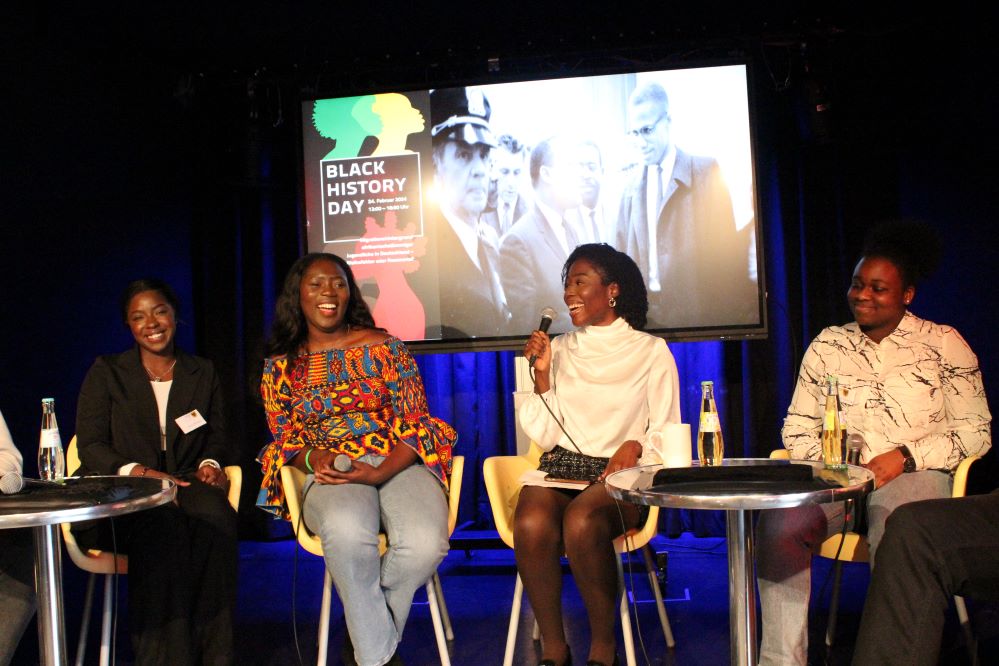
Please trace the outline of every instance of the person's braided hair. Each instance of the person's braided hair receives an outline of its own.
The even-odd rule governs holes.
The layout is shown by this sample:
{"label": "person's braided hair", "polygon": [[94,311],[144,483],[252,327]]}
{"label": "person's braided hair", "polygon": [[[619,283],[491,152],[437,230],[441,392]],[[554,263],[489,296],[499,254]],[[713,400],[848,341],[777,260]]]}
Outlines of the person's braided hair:
{"label": "person's braided hair", "polygon": [[562,280],[565,284],[571,264],[580,259],[585,259],[592,264],[600,276],[603,285],[618,283],[619,290],[614,308],[617,315],[623,318],[636,330],[643,330],[647,322],[648,303],[647,290],[640,270],[631,257],[604,243],[582,244],[575,248],[566,261],[562,270]]}

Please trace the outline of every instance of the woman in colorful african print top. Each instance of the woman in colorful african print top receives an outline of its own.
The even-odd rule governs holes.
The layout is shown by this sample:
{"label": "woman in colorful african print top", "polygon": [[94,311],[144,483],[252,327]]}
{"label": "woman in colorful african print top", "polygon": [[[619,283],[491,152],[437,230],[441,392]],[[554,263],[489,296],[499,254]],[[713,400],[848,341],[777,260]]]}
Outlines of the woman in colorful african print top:
{"label": "woman in colorful african print top", "polygon": [[[260,452],[264,475],[258,506],[286,517],[279,471],[284,464],[294,465],[309,475],[305,488],[304,524],[321,538],[327,566],[342,601],[356,661],[363,666],[397,662],[396,652],[415,592],[431,576],[448,550],[446,491],[455,432],[449,425],[429,415],[423,385],[415,362],[403,342],[376,328],[347,263],[333,254],[310,254],[298,260],[289,272],[276,306],[277,314],[262,377],[261,393],[274,441]],[[332,463],[342,453],[353,460],[349,472],[338,471]],[[390,549],[379,559],[378,532],[386,531]]]}

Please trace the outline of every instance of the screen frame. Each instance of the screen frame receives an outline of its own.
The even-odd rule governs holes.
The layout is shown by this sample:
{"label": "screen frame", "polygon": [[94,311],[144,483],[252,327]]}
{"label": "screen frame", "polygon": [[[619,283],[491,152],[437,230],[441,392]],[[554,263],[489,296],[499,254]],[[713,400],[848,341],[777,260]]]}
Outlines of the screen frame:
{"label": "screen frame", "polygon": [[[348,85],[330,89],[302,90],[299,99],[299,106],[320,99],[330,99],[388,92],[404,93],[430,90],[436,87],[448,88],[529,82],[611,75],[630,74],[729,66],[735,65],[745,67],[750,160],[752,165],[753,233],[755,238],[757,287],[758,324],[713,325],[698,327],[652,329],[645,332],[671,342],[766,340],[769,335],[769,327],[765,247],[762,221],[764,205],[760,192],[759,114],[753,61],[743,54],[707,57],[676,62],[650,62],[624,64],[581,66],[571,71],[544,71],[540,64],[536,73],[498,71],[479,76],[468,76],[452,79],[442,75],[437,86],[428,85],[429,78],[420,84],[394,85],[387,79],[361,86]],[[405,340],[407,347],[414,353],[446,353],[470,351],[496,351],[521,350],[531,332],[525,330],[522,335],[415,340]],[[305,133],[301,113],[296,114],[298,187],[300,210],[298,225],[300,254],[308,253],[308,222],[306,194],[304,148]]]}

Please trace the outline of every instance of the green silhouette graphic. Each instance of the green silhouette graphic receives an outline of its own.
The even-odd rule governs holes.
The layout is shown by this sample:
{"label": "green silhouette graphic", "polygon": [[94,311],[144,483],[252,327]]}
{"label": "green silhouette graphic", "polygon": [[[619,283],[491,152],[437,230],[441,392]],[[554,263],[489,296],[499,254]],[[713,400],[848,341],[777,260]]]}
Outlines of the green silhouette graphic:
{"label": "green silhouette graphic", "polygon": [[358,156],[362,145],[365,139],[382,131],[382,118],[372,110],[376,97],[371,95],[357,97],[322,100],[314,102],[313,123],[319,135],[334,141],[334,148],[322,159],[350,158]]}

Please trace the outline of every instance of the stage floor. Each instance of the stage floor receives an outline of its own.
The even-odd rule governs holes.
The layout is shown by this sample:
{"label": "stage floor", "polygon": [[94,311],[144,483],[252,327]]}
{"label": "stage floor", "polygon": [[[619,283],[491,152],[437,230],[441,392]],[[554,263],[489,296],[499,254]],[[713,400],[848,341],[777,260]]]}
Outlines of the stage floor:
{"label": "stage floor", "polygon": [[[640,664],[716,665],[729,663],[726,541],[721,538],[698,538],[685,534],[677,539],[656,538],[652,543],[655,551],[668,553],[666,604],[677,647],[667,651],[640,557],[633,560],[632,595],[639,600],[638,619],[645,649],[635,641]],[[293,595],[298,639],[304,664],[314,664],[323,570],[321,560],[295,547],[290,540],[270,542],[244,541],[240,543],[240,581],[237,614],[235,664],[285,665],[298,663],[292,623]],[[439,570],[455,633],[450,652],[454,666],[501,663],[515,579],[514,559],[510,549],[452,550]],[[837,643],[827,663],[848,665],[869,575],[867,565],[847,564],[844,569]],[[417,595],[400,651],[407,666],[430,666],[439,662],[426,596],[421,589]],[[815,559],[811,621],[811,663],[824,662],[822,635],[826,624],[831,568],[827,560]],[[583,605],[567,566],[563,566],[566,631],[577,662],[585,661],[589,632]],[[74,658],[86,577],[64,557],[68,649]],[[525,597],[514,664],[536,664],[540,652],[530,636],[533,617]],[[328,663],[338,664],[345,627],[339,602],[334,595]],[[122,613],[119,628],[117,664],[132,664],[127,628],[126,577],[121,580]],[[37,664],[36,630],[33,622],[15,657],[13,664]],[[96,663],[100,619],[96,613],[91,622],[87,663]],[[951,654],[963,658],[963,647],[951,645]],[[958,641],[955,629],[944,645]],[[619,653],[623,664],[624,650],[619,641]]]}

